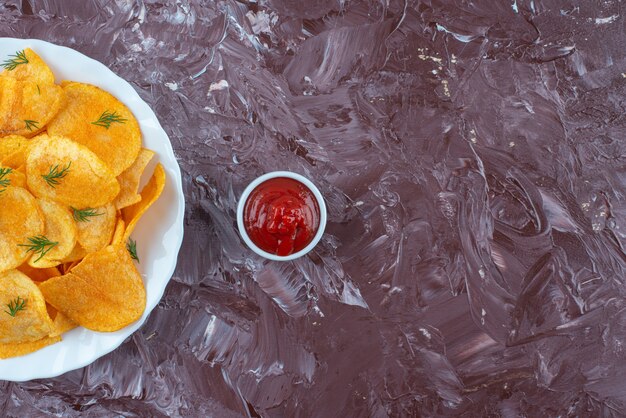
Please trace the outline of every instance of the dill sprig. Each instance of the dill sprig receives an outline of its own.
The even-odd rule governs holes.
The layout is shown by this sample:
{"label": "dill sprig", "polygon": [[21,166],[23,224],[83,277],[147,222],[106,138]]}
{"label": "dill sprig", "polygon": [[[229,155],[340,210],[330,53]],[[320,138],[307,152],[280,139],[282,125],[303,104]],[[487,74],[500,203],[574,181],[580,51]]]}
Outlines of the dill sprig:
{"label": "dill sprig", "polygon": [[118,115],[116,111],[111,112],[107,110],[102,113],[102,114],[98,120],[90,123],[99,126],[104,127],[107,129],[109,129],[112,123],[119,123],[123,124],[128,120]]}
{"label": "dill sprig", "polygon": [[10,184],[11,180],[9,178],[5,178],[13,171],[13,169],[8,167],[4,168],[0,168],[0,193],[2,193]]}
{"label": "dill sprig", "polygon": [[39,256],[34,262],[38,261],[44,256],[53,248],[59,243],[57,242],[53,242],[43,235],[38,235],[28,238],[29,244],[18,244],[18,246],[24,247],[28,248],[27,252],[31,252],[34,254],[39,254]]}
{"label": "dill sprig", "polygon": [[126,246],[129,253],[132,259],[137,261],[139,264],[139,259],[137,253],[136,241],[132,240],[134,239],[129,238]]}
{"label": "dill sprig", "polygon": [[89,208],[81,209],[77,209],[71,206],[73,217],[76,222],[89,222],[91,217],[103,215],[103,213],[99,213],[96,209]]}
{"label": "dill sprig", "polygon": [[10,315],[10,316],[15,317],[18,312],[25,309],[27,301],[18,296],[15,300],[6,305],[9,309],[4,311],[5,312]]}
{"label": "dill sprig", "polygon": [[71,160],[63,169],[59,170],[59,165],[57,164],[53,166],[51,164],[50,168],[49,173],[44,175],[41,175],[48,184],[49,186],[54,187],[59,184],[59,180],[65,177],[68,173],[71,165]]}
{"label": "dill sprig", "polygon": [[29,63],[24,50],[18,51],[13,55],[9,55],[9,58],[3,62],[0,66],[4,68],[9,71],[12,71],[20,65]]}
{"label": "dill sprig", "polygon": [[40,128],[38,126],[39,122],[32,120],[24,120],[24,121],[26,125],[26,129],[27,129],[30,131],[36,130]]}
{"label": "dill sprig", "polygon": [[39,85],[37,83],[37,86],[38,94],[41,95],[41,93]]}

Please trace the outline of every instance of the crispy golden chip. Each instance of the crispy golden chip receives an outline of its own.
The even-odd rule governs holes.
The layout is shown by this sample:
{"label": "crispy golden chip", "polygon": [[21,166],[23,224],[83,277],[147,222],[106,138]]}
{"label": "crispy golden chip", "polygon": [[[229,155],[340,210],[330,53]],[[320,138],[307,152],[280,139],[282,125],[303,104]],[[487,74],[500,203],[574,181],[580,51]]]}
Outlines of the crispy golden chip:
{"label": "crispy golden chip", "polygon": [[0,272],[15,268],[21,265],[32,253],[27,252],[28,248],[20,246],[22,244],[28,244],[28,238],[37,236],[42,234],[44,230],[44,224],[43,217],[36,200],[28,191],[22,188],[9,186],[0,193],[0,208],[3,208],[0,218]]}
{"label": "crispy golden chip", "polygon": [[13,88],[16,97],[13,103],[13,107],[10,111],[10,117],[0,127],[0,136],[13,135],[19,135],[30,137],[45,129],[46,126],[59,111],[63,105],[65,100],[65,93],[61,87],[53,84],[47,85],[40,85],[34,82],[22,81],[18,81]]}
{"label": "crispy golden chip", "polygon": [[75,247],[69,255],[63,260],[65,272],[69,271],[73,264],[77,264],[76,263],[81,260],[88,254],[86,250],[78,243],[76,243]]}
{"label": "crispy golden chip", "polygon": [[139,153],[141,146],[141,132],[137,121],[131,111],[121,102],[109,93],[91,85],[79,83],[69,83],[63,87],[67,98],[67,105],[48,126],[49,134],[69,137],[87,147],[102,159],[116,177],[133,164]]}
{"label": "crispy golden chip", "polygon": [[120,184],[120,192],[114,202],[117,209],[121,209],[128,206],[138,203],[142,199],[139,193],[139,184],[143,173],[155,154],[154,151],[142,148],[137,158],[131,167],[130,167],[117,177],[118,181]]}
{"label": "crispy golden chip", "polygon": [[48,335],[52,331],[53,325],[47,313],[45,300],[39,289],[30,278],[17,270],[10,270],[0,274],[0,306],[2,310],[0,317],[0,344],[36,341]]}
{"label": "crispy golden chip", "polygon": [[4,188],[9,186],[20,187],[24,188],[26,184],[26,179],[24,173],[17,169],[7,166],[0,164],[0,193]]}
{"label": "crispy golden chip", "polygon": [[44,235],[49,242],[54,243],[45,254],[33,254],[28,263],[33,267],[40,268],[54,267],[60,264],[72,251],[76,243],[77,235],[77,228],[72,218],[70,211],[65,207],[55,202],[43,199],[39,199],[38,204],[44,216]]}
{"label": "crispy golden chip", "polygon": [[111,245],[123,245],[124,234],[125,232],[125,224],[124,220],[120,217],[119,217],[116,224],[112,240],[111,241]]}
{"label": "crispy golden chip", "polygon": [[38,141],[31,147],[26,164],[27,181],[29,188],[36,196],[56,201],[75,208],[96,207],[102,206],[112,201],[119,192],[119,185],[114,176],[100,159],[87,148],[67,138],[54,136]]}
{"label": "crispy golden chip", "polygon": [[54,278],[42,283],[40,288],[47,301],[57,309],[78,324],[92,330],[108,332],[119,330],[140,318],[145,309],[146,299],[145,289],[141,277],[125,247],[121,246],[110,246],[98,252],[87,255],[82,262],[73,268],[71,272],[63,276]]}
{"label": "crispy golden chip", "polygon": [[9,124],[13,109],[18,98],[17,89],[17,82],[15,79],[7,78],[0,78],[0,138],[8,134],[3,132],[3,128]]}
{"label": "crispy golden chip", "polygon": [[90,252],[95,252],[101,250],[109,244],[113,235],[116,223],[117,212],[113,204],[106,204],[108,205],[93,209],[86,208],[81,210],[73,209],[74,218],[78,232],[78,242],[85,251]]}
{"label": "crispy golden chip", "polygon": [[[30,266],[27,262],[18,267],[18,270],[25,274],[34,281],[39,282],[47,280],[53,277],[60,276],[62,275],[60,271],[56,267],[42,268],[37,268]],[[52,315],[49,316],[53,317]]]}
{"label": "crispy golden chip", "polygon": [[26,146],[29,140],[23,136],[15,135],[11,135],[4,137],[0,138],[0,162],[7,157],[15,152],[19,151]]}
{"label": "crispy golden chip", "polygon": [[13,69],[6,68],[0,75],[1,78],[10,78],[22,81],[31,81],[45,85],[54,84],[55,78],[53,73],[46,63],[32,50],[28,48],[9,57],[1,57],[3,62],[9,60],[17,64]]}
{"label": "crispy golden chip", "polygon": [[[44,133],[29,139],[26,139],[26,141],[20,148],[9,154],[0,160],[0,164],[16,169],[20,169],[24,167],[24,170],[19,170],[25,173],[25,169],[26,159],[32,147],[36,143],[41,140],[50,138]],[[9,137],[0,138],[0,142],[4,139]]]}
{"label": "crispy golden chip", "polygon": [[61,336],[49,336],[36,341],[12,344],[0,344],[0,359],[6,359],[26,355],[39,350],[45,347],[61,341]]}
{"label": "crispy golden chip", "polygon": [[165,172],[162,165],[158,164],[151,179],[141,192],[142,200],[138,203],[122,210],[122,216],[125,222],[126,226],[123,242],[126,242],[132,233],[138,221],[148,209],[158,198],[162,193],[165,183]]}
{"label": "crispy golden chip", "polygon": [[57,312],[53,322],[53,329],[50,335],[51,337],[59,336],[77,327],[78,325],[68,317],[61,312]]}

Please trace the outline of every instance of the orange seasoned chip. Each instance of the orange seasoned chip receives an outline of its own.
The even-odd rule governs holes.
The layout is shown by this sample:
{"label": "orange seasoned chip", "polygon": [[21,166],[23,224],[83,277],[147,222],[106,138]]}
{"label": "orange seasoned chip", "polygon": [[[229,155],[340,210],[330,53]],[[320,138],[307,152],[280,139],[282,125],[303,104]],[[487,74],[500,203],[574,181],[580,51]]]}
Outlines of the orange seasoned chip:
{"label": "orange seasoned chip", "polygon": [[92,85],[80,83],[68,83],[63,88],[67,98],[67,105],[48,126],[49,134],[69,137],[88,148],[104,161],[116,177],[133,164],[139,153],[141,146],[141,132],[137,121],[131,111],[121,102],[109,93]]}
{"label": "orange seasoned chip", "polygon": [[4,208],[0,217],[0,272],[19,267],[31,254],[26,247],[19,245],[27,245],[29,238],[41,235],[44,230],[43,216],[35,198],[26,190],[22,188],[10,186],[2,189],[0,193],[0,208]]}
{"label": "orange seasoned chip", "polygon": [[154,151],[146,149],[142,149],[134,163],[116,178],[120,184],[120,192],[114,202],[117,209],[121,209],[139,202],[141,199],[139,192],[139,186],[142,175],[155,154]]}
{"label": "orange seasoned chip", "polygon": [[55,80],[54,74],[45,62],[31,49],[27,48],[12,55],[7,57],[2,57],[4,71],[0,74],[0,78],[11,78],[20,81],[30,81],[46,85],[53,84]]}
{"label": "orange seasoned chip", "polygon": [[161,164],[158,164],[151,179],[141,192],[142,200],[138,203],[123,209],[121,213],[126,225],[126,228],[123,242],[126,242],[132,233],[138,221],[153,203],[158,199],[162,192],[165,184],[165,172]]}
{"label": "orange seasoned chip", "polygon": [[0,78],[0,138],[9,134],[3,131],[4,127],[9,125],[12,115],[13,109],[17,101],[18,97],[17,81],[15,79],[7,78]]}
{"label": "orange seasoned chip", "polygon": [[50,199],[76,208],[97,207],[102,206],[112,201],[119,192],[119,185],[113,174],[99,158],[87,148],[67,138],[55,136],[51,136],[35,143],[31,148],[27,158],[26,165],[27,181],[29,188],[37,197]]}
{"label": "orange seasoned chip", "polygon": [[78,242],[84,250],[89,253],[101,250],[109,244],[113,235],[116,223],[117,211],[112,203],[94,209],[90,208],[80,209],[72,208],[74,219],[78,233]]}
{"label": "orange seasoned chip", "polygon": [[0,137],[0,162],[5,158],[14,153],[23,149],[27,144],[29,140],[23,136],[15,135],[8,135],[10,136]]}
{"label": "orange seasoned chip", "polygon": [[17,81],[11,90],[15,96],[12,107],[9,111],[9,116],[0,127],[0,136],[13,135],[19,135],[30,137],[45,129],[46,126],[59,111],[63,105],[65,100],[65,94],[62,88],[54,84],[47,85],[26,81]]}
{"label": "orange seasoned chip", "polygon": [[61,312],[57,312],[53,321],[53,329],[50,335],[53,337],[61,335],[77,327],[78,325],[68,317]]}
{"label": "orange seasoned chip", "polygon": [[0,359],[6,359],[26,355],[39,350],[45,347],[61,341],[61,336],[49,336],[32,342],[26,342],[10,344],[0,344]]}
{"label": "orange seasoned chip", "polygon": [[125,228],[125,223],[124,221],[121,217],[117,219],[117,221],[112,239],[111,241],[111,245],[122,245],[124,236]]}
{"label": "orange seasoned chip", "polygon": [[121,246],[109,246],[102,250],[88,255],[66,275],[54,278],[42,283],[40,288],[47,302],[78,324],[94,331],[116,331],[126,326],[140,318],[145,308],[146,300],[145,290],[141,277],[125,247]]}
{"label": "orange seasoned chip", "polygon": [[32,280],[37,282],[41,282],[50,279],[50,278],[62,275],[60,271],[56,267],[42,268],[37,268],[30,266],[27,262],[18,267],[18,270],[25,274]]}
{"label": "orange seasoned chip", "polygon": [[0,305],[3,310],[0,320],[0,344],[36,341],[50,334],[53,326],[46,309],[46,304],[41,292],[35,283],[27,276],[17,270],[10,270],[0,274]]}
{"label": "orange seasoned chip", "polygon": [[64,271],[67,272],[74,265],[81,260],[88,254],[86,250],[78,243],[76,243],[75,247],[69,255],[65,257],[63,261],[64,265]]}
{"label": "orange seasoned chip", "polygon": [[29,265],[38,268],[44,268],[57,266],[71,253],[76,243],[77,233],[77,229],[70,212],[67,208],[55,202],[39,198],[38,203],[44,218],[45,225],[43,235],[49,244],[41,253],[34,252],[29,261]]}

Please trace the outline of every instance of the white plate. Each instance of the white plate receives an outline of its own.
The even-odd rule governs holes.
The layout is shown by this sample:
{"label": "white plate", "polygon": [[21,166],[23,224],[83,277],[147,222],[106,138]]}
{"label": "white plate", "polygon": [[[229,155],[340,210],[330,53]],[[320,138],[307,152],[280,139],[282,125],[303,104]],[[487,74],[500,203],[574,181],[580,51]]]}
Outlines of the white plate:
{"label": "white plate", "polygon": [[45,60],[56,76],[56,81],[71,80],[93,84],[111,93],[129,107],[139,122],[143,135],[143,146],[155,151],[166,172],[167,181],[162,195],[141,220],[132,236],[137,242],[138,254],[141,262],[138,266],[143,277],[147,293],[147,307],[140,320],[119,331],[111,333],[100,333],[78,328],[64,334],[60,342],[28,355],[0,361],[0,380],[23,381],[34,379],[55,377],[66,372],[86,366],[119,346],[123,341],[140,327],[161,298],[166,286],[174,271],[183,236],[184,198],[180,170],[171,145],[155,114],[130,85],[102,64],[71,49],[36,40],[26,40],[0,37],[0,63],[9,55],[29,47]]}

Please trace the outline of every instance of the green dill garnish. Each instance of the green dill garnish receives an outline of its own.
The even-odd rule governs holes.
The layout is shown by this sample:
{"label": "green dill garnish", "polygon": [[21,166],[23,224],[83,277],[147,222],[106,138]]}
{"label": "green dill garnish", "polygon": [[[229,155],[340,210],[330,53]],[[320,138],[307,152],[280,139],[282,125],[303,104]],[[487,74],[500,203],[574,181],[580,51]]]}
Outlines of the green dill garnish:
{"label": "green dill garnish", "polygon": [[37,89],[40,96],[41,94],[41,93],[39,85],[37,83]]}
{"label": "green dill garnish", "polygon": [[4,61],[0,66],[4,68],[9,71],[13,70],[20,65],[29,63],[29,62],[25,54],[24,50],[18,51],[13,55],[9,55],[10,58]]}
{"label": "green dill garnish", "polygon": [[88,208],[82,209],[78,209],[71,207],[72,212],[74,220],[78,222],[89,222],[91,217],[99,216],[104,214],[96,211],[96,209]]}
{"label": "green dill garnish", "polygon": [[25,309],[26,305],[26,300],[18,296],[15,300],[6,305],[9,309],[4,311],[5,312],[10,315],[10,316],[15,317],[18,312]]}
{"label": "green dill garnish", "polygon": [[129,238],[129,239],[126,246],[129,253],[132,259],[137,261],[139,263],[139,259],[137,253],[136,241],[132,240],[134,239]]}
{"label": "green dill garnish", "polygon": [[38,261],[44,256],[53,248],[59,243],[57,242],[52,242],[46,237],[42,235],[38,235],[36,236],[28,238],[29,244],[18,244],[18,246],[24,247],[28,248],[27,252],[31,252],[35,254],[39,254],[39,256],[34,262]]}
{"label": "green dill garnish", "polygon": [[39,129],[38,124],[39,122],[32,120],[24,120],[24,121],[26,125],[26,129],[30,130],[28,131],[33,131],[33,127],[35,130]]}
{"label": "green dill garnish", "polygon": [[118,115],[116,111],[111,112],[107,110],[102,113],[102,114],[98,120],[90,123],[99,126],[104,127],[108,130],[112,123],[119,123],[123,124],[128,120]]}
{"label": "green dill garnish", "polygon": [[12,168],[0,168],[0,193],[2,193],[10,184],[10,179],[6,177],[13,171]]}
{"label": "green dill garnish", "polygon": [[59,171],[59,165],[50,166],[49,174],[41,175],[48,184],[49,186],[54,187],[59,184],[59,179],[64,178],[68,174],[71,164],[71,160],[63,169]]}

